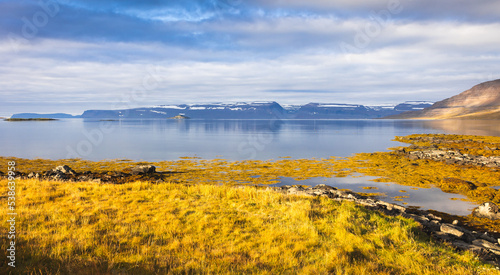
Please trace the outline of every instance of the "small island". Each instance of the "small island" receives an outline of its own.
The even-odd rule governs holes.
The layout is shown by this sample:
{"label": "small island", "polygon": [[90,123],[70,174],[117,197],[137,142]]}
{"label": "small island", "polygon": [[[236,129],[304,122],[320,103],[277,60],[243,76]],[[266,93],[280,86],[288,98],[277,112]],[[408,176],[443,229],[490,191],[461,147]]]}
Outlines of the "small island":
{"label": "small island", "polygon": [[179,115],[173,117],[167,118],[170,119],[178,119],[180,120],[185,119],[189,119],[191,118],[183,114],[179,114]]}
{"label": "small island", "polygon": [[6,121],[54,121],[58,119],[48,118],[7,118],[3,120]]}

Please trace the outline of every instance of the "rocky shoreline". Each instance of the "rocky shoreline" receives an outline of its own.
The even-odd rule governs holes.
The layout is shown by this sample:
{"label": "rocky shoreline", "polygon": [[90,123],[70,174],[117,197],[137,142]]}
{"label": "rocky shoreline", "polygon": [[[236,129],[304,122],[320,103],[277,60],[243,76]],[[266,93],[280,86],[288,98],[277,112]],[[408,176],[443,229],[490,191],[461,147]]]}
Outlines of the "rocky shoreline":
{"label": "rocky shoreline", "polygon": [[[472,142],[472,140],[445,140],[434,137],[420,137],[418,138],[413,138],[412,141],[420,141],[432,143],[434,145],[424,146],[412,145],[408,147],[396,149],[396,153],[406,156],[411,160],[425,159],[427,160],[442,161],[447,164],[470,165],[493,168],[500,168],[500,156],[492,156],[488,157],[484,156],[477,156],[463,153],[456,149],[446,147],[446,144],[460,143],[467,142]],[[482,150],[493,152],[500,151],[500,148],[495,144],[491,144],[480,141],[476,141],[477,143],[482,145]],[[444,144],[442,147],[435,144]]]}
{"label": "rocky shoreline", "polygon": [[[119,172],[114,171],[108,172],[94,172],[88,171],[80,173],[76,172],[67,165],[62,165],[50,170],[39,173],[32,172],[28,173],[16,172],[17,176],[22,179],[56,180],[72,182],[80,182],[87,181],[106,184],[122,184],[135,181],[147,181],[156,183],[160,183],[169,180],[171,175],[180,172],[157,172],[155,166],[151,165],[141,165]],[[0,171],[0,177],[5,177],[7,176]]]}
{"label": "rocky shoreline", "polygon": [[[321,184],[311,188],[297,186],[266,187],[270,190],[288,195],[311,196],[321,196],[337,201],[351,201],[372,210],[378,211],[391,216],[401,216],[415,220],[422,226],[423,231],[431,236],[435,240],[448,243],[457,249],[471,251],[490,263],[500,266],[500,234],[496,232],[478,232],[460,225],[459,217],[448,215],[442,215],[389,203],[349,191],[339,190],[334,187]],[[140,180],[156,183],[166,182],[173,172],[157,172],[154,165],[142,165],[120,172],[108,172],[94,173],[89,171],[81,173],[77,173],[66,164],[41,173],[32,173],[26,174],[18,173],[18,177],[24,179],[54,180],[72,182],[90,181],[102,184],[121,184]],[[484,203],[472,213],[477,216],[493,219],[500,219],[500,209],[494,203]],[[3,178],[7,176],[0,174]]]}
{"label": "rocky shoreline", "polygon": [[[330,186],[321,184],[311,188],[306,188],[299,186],[291,186],[271,187],[268,189],[289,195],[314,196],[322,196],[337,201],[350,201],[361,205],[369,209],[382,212],[387,215],[394,216],[401,216],[412,219],[419,223],[422,227],[423,231],[428,234],[435,240],[447,243],[459,250],[467,250],[472,252],[492,264],[500,266],[500,236],[498,233],[486,232],[479,232],[471,230],[459,225],[459,221],[453,219],[453,216],[442,217],[437,214],[426,211],[404,207],[399,205],[389,203],[357,194],[353,192],[340,190]],[[488,213],[488,211],[499,211],[495,204],[485,203],[477,208],[475,212],[481,213]]]}

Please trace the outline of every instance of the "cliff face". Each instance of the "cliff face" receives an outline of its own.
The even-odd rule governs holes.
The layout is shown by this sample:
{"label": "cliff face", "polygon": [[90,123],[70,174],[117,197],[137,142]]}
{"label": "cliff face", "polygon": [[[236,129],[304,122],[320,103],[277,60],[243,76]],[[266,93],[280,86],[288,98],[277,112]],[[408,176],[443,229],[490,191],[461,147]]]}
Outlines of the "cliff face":
{"label": "cliff face", "polygon": [[419,111],[408,112],[398,115],[389,117],[389,118],[416,119],[444,119],[453,118],[476,119],[500,119],[500,80],[485,82],[475,86],[470,89],[450,98],[437,102],[430,107]]}

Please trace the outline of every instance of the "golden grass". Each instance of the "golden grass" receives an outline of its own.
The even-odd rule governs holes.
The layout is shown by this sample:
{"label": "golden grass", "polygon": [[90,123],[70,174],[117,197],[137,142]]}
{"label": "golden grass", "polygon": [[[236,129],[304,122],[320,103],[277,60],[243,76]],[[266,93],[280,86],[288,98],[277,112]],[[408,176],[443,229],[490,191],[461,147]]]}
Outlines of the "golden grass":
{"label": "golden grass", "polygon": [[[471,253],[457,253],[447,246],[435,244],[419,231],[417,223],[400,217],[388,217],[349,203],[339,203],[323,198],[288,196],[251,187],[238,188],[203,184],[189,185],[169,183],[157,184],[137,182],[120,185],[101,185],[89,182],[64,182],[29,180],[17,180],[17,196],[18,228],[16,274],[183,274],[187,273],[284,274],[500,274],[495,269],[480,262]],[[0,255],[6,252],[6,242],[1,242]],[[0,188],[5,191],[8,181],[0,180]],[[6,236],[6,224],[1,223],[1,235]],[[6,220],[5,208],[1,208],[0,219]],[[5,205],[7,200],[3,196],[0,202]]]}

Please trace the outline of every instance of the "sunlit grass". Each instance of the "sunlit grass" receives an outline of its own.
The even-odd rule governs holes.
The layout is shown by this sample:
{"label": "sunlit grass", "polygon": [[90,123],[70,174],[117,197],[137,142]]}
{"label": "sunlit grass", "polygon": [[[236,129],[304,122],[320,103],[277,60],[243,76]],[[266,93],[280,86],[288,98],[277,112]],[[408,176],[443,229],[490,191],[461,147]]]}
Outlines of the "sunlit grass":
{"label": "sunlit grass", "polygon": [[[495,270],[479,262],[471,253],[457,253],[447,246],[435,244],[419,231],[418,223],[399,217],[389,217],[365,209],[352,203],[339,203],[323,198],[288,196],[251,187],[236,188],[228,186],[198,184],[192,185],[169,183],[155,184],[144,182],[137,182],[120,185],[101,185],[89,182],[78,183],[30,180],[17,180],[18,241],[16,274],[95,274],[116,273],[135,274],[162,273],[311,274],[498,274]],[[1,223],[1,235],[6,236],[6,224]],[[7,180],[0,180],[0,188],[6,190]],[[6,220],[5,208],[1,208],[0,219]],[[2,242],[0,255],[6,251],[6,242]],[[1,203],[6,205],[6,199],[2,196]]]}

